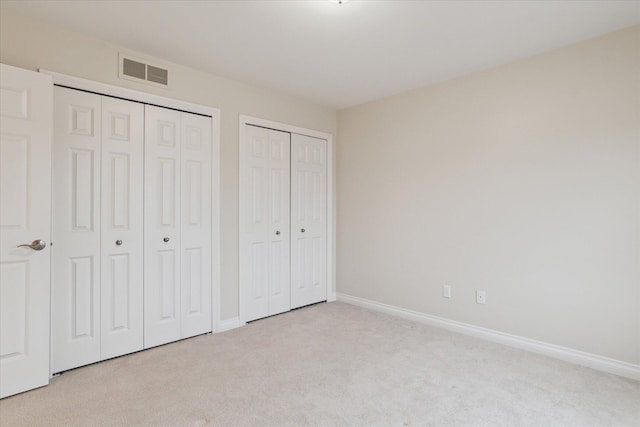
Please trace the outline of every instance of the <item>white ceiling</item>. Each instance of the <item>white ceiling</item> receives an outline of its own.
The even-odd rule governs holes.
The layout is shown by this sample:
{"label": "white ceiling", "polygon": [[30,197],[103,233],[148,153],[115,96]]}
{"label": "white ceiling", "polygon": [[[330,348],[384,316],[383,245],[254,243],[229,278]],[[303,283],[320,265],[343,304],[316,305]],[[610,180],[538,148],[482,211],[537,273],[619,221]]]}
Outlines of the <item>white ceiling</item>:
{"label": "white ceiling", "polygon": [[75,31],[160,58],[240,81],[297,95],[333,108],[342,108],[487,68],[640,23],[640,1],[629,0],[619,1],[378,1],[353,0],[341,5],[324,0],[312,1],[106,1],[14,1],[2,0],[1,7],[41,19]]}

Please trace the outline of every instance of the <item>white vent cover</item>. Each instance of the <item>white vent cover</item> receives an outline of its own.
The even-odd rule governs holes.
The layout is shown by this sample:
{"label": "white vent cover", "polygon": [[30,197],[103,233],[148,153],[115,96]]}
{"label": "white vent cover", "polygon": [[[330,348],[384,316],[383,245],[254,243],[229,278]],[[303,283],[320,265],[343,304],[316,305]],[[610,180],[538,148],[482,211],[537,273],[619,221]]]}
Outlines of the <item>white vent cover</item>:
{"label": "white vent cover", "polygon": [[166,67],[155,64],[149,64],[147,61],[136,58],[129,55],[119,54],[119,77],[125,79],[149,84],[161,87],[168,87],[169,83],[168,76],[169,72]]}

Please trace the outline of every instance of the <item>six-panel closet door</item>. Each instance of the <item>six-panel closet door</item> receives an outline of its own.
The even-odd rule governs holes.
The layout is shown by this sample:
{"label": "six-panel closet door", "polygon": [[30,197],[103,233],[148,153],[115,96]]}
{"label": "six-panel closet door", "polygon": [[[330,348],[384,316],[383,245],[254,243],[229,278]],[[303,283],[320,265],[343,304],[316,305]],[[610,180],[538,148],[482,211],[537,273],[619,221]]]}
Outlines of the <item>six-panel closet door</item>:
{"label": "six-panel closet door", "polygon": [[143,346],[143,181],[144,109],[143,104],[102,96],[101,240],[101,360],[141,350]]}
{"label": "six-panel closet door", "polygon": [[142,349],[142,235],[143,105],[66,88],[56,87],[54,91],[54,120],[52,216],[52,363],[52,372],[57,372]]}
{"label": "six-panel closet door", "polygon": [[291,204],[291,309],[327,300],[326,254],[327,214],[327,140],[292,133],[291,150],[291,187],[292,191]]}
{"label": "six-panel closet door", "polygon": [[182,135],[181,158],[181,262],[181,339],[212,331],[212,203],[211,168],[212,149],[211,118],[184,112],[181,115],[181,131]]}
{"label": "six-panel closet door", "polygon": [[148,105],[145,108],[145,213],[144,228],[145,232],[144,269],[144,347],[148,348],[187,337],[211,331],[211,118]]}
{"label": "six-panel closet door", "polygon": [[241,208],[242,234],[240,238],[240,281],[243,292],[243,306],[242,321],[249,321],[290,310],[290,133],[245,124],[246,142],[241,149],[242,172],[241,181]]}
{"label": "six-panel closet door", "polygon": [[146,348],[180,339],[180,169],[180,112],[159,107],[145,106],[145,209],[144,232],[145,236],[144,269],[144,347]]}
{"label": "six-panel closet door", "polygon": [[100,357],[100,180],[101,96],[55,86],[54,91],[54,131],[52,183],[52,284],[51,305],[52,329],[51,368],[54,373],[97,361]]}

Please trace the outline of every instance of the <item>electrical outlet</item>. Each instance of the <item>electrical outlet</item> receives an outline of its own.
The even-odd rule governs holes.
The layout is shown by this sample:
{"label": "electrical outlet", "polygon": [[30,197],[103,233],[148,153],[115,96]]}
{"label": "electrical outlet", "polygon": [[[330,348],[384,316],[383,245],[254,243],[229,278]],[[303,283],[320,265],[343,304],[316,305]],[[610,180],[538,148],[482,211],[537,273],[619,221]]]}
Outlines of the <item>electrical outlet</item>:
{"label": "electrical outlet", "polygon": [[485,291],[477,290],[476,293],[476,303],[479,304],[486,304],[486,293]]}
{"label": "electrical outlet", "polygon": [[451,298],[451,286],[449,285],[443,285],[443,297],[447,298]]}

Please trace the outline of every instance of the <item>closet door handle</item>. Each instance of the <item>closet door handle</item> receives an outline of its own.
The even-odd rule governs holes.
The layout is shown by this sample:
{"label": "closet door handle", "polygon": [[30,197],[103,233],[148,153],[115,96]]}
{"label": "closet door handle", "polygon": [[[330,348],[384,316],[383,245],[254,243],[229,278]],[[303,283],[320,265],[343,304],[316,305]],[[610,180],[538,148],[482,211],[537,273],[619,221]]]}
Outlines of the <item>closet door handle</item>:
{"label": "closet door handle", "polygon": [[281,234],[280,231],[276,231],[275,233],[276,235],[280,235]]}
{"label": "closet door handle", "polygon": [[116,240],[115,244],[118,246],[122,245],[123,241],[121,240]]}
{"label": "closet door handle", "polygon": [[165,243],[170,241],[170,238],[168,237],[164,237],[163,240]]}
{"label": "closet door handle", "polygon": [[306,231],[303,227],[300,231],[303,233]]}

